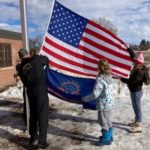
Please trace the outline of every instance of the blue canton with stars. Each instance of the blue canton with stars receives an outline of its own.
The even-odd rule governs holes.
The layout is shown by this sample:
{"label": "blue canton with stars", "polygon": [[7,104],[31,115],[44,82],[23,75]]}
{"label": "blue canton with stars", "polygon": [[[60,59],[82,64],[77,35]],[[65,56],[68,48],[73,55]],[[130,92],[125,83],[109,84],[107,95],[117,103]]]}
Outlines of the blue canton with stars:
{"label": "blue canton with stars", "polygon": [[79,43],[81,38],[84,31],[84,29],[88,21],[88,20],[83,17],[82,17],[77,14],[73,12],[56,1],[55,2],[52,14],[50,24],[49,22],[48,33],[50,34],[56,38],[66,43],[75,47],[77,47]]}

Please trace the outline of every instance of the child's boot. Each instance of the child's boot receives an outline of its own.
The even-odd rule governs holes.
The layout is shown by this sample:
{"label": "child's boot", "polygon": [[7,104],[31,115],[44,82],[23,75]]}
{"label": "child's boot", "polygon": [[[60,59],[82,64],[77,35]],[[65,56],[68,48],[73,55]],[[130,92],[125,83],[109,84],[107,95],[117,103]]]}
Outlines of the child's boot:
{"label": "child's boot", "polygon": [[[109,128],[109,132],[111,139],[112,142],[113,140],[113,128]],[[103,139],[102,138],[102,136],[99,136],[99,140]],[[101,133],[103,131],[102,129]]]}
{"label": "child's boot", "polygon": [[109,132],[111,140],[112,142],[113,140],[113,128],[109,128]]}
{"label": "child's boot", "polygon": [[96,142],[96,144],[97,146],[110,145],[112,140],[111,139],[110,131],[104,130],[102,130],[102,136],[98,142]]}

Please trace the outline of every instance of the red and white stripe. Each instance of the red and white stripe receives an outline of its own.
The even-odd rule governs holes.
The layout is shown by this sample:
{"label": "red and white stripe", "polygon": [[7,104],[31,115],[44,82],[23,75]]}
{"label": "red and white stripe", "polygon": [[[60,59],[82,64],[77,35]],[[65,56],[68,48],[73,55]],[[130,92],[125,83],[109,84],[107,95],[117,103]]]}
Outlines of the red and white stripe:
{"label": "red and white stripe", "polygon": [[76,48],[63,42],[49,34],[49,33],[46,34],[40,54],[45,55],[49,58],[49,62],[50,66],[61,71],[66,71],[71,74],[82,76],[91,77],[95,77],[97,74],[97,63],[99,59],[105,58],[109,61],[113,74],[119,76],[124,77],[128,77],[132,66],[132,61],[127,50],[126,50],[124,42],[107,30],[99,25],[91,21],[90,20],[87,24],[80,42],[78,48]]}

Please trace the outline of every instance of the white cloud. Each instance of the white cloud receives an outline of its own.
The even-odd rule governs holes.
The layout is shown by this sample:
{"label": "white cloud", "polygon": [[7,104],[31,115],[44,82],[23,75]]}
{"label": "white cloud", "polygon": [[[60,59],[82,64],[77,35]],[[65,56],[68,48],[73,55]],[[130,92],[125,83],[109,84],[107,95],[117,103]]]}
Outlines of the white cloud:
{"label": "white cloud", "polygon": [[[0,16],[1,20],[0,18],[0,23],[9,22],[7,21],[14,20],[19,20],[20,18],[20,13],[18,3],[13,3],[12,7],[10,3],[9,5],[8,1],[7,3],[2,3],[0,0],[0,9],[1,11]],[[15,6],[17,7],[14,7]]]}
{"label": "white cloud", "polygon": [[143,29],[143,38],[148,40],[149,38],[150,40],[150,29],[149,25],[145,25]]}
{"label": "white cloud", "polygon": [[12,25],[4,23],[0,23],[0,28],[3,29],[4,29],[17,32],[21,32],[21,26],[19,25]]}

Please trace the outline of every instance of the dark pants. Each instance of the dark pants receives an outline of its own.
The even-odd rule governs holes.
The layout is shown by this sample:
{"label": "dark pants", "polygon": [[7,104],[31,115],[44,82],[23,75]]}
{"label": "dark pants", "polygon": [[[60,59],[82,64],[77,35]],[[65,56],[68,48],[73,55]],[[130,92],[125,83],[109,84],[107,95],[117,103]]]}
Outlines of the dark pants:
{"label": "dark pants", "polygon": [[31,137],[29,138],[33,139],[38,136],[36,135],[39,134],[38,137],[38,142],[42,144],[46,143],[47,141],[47,134],[48,122],[48,118],[49,104],[47,90],[45,86],[43,85],[38,85],[36,86],[31,88],[27,88],[27,92],[29,99],[30,114],[29,125],[29,133]]}
{"label": "dark pants", "polygon": [[25,122],[25,125],[27,125],[27,117],[26,112],[27,114],[26,109],[26,99],[25,86],[23,84],[23,118]]}

